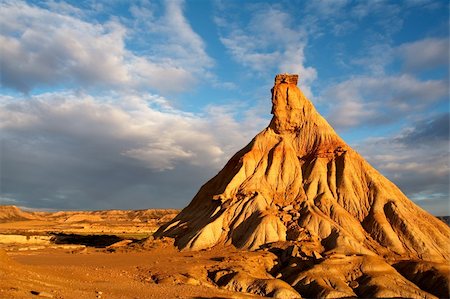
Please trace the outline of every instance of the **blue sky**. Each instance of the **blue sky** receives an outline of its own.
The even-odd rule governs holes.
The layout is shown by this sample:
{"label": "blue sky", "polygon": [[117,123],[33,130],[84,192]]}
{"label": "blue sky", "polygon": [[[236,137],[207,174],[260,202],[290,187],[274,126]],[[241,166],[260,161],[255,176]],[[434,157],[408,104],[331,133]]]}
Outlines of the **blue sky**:
{"label": "blue sky", "polygon": [[391,1],[380,0],[366,1],[124,1],[0,1],[1,77],[0,97],[1,159],[1,203],[39,209],[125,209],[183,207],[188,203],[201,185],[218,171],[232,155],[268,124],[270,117],[270,90],[275,74],[285,72],[300,73],[300,87],[344,139],[418,204],[434,214],[449,215],[449,31],[448,2],[427,0]]}

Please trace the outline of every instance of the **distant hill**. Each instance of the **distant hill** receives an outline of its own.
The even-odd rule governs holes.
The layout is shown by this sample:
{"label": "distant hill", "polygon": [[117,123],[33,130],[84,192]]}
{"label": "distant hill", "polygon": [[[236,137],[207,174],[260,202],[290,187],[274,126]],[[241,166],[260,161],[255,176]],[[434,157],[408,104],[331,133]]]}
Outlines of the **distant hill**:
{"label": "distant hill", "polygon": [[156,209],[134,210],[111,210],[89,211],[69,211],[47,212],[32,212],[24,211],[17,207],[12,205],[7,206],[0,206],[0,223],[20,221],[31,220],[45,220],[63,223],[92,222],[145,222],[153,222],[151,221],[163,222],[168,221],[180,212],[174,209]]}
{"label": "distant hill", "polygon": [[156,219],[160,220],[166,217],[173,218],[180,211],[173,209],[147,209],[143,210],[110,210],[88,211],[63,211],[52,213],[44,213],[51,219],[60,222],[74,223],[75,222],[95,222],[110,221],[121,222],[125,221],[142,222],[147,222]]}
{"label": "distant hill", "polygon": [[41,217],[36,215],[32,212],[27,212],[22,210],[15,206],[11,205],[6,205],[8,206],[0,206],[0,223],[5,222],[9,222],[27,220],[39,219]]}

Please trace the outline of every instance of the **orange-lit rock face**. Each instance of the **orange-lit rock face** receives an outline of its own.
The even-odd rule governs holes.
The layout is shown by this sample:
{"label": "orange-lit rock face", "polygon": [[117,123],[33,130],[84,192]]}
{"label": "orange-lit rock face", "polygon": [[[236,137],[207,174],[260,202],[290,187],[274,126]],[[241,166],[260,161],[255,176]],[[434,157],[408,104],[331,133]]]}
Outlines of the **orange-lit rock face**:
{"label": "orange-lit rock face", "polygon": [[304,96],[295,84],[280,82],[281,83],[276,83],[272,90],[272,114],[274,115],[273,122],[273,129],[277,132],[282,133],[280,132],[292,131],[301,126],[308,112],[304,110],[307,103],[304,99]]}
{"label": "orange-lit rock face", "polygon": [[346,253],[446,260],[450,257],[448,242],[450,235],[449,227],[411,202],[396,186],[378,172],[342,140],[296,85],[298,76],[283,74],[277,76],[272,91],[273,117],[268,127],[259,133],[248,145],[233,156],[219,173],[202,187],[189,205],[171,222],[159,229],[155,235],[175,237],[177,247],[196,250],[220,244],[232,244],[239,248],[256,249],[265,244],[280,241],[310,242],[318,252],[329,251]]}

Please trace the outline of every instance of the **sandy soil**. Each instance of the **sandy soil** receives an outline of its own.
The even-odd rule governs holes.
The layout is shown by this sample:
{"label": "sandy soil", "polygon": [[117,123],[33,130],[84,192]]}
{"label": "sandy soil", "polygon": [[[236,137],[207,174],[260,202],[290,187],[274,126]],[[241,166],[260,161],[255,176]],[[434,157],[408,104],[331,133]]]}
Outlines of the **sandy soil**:
{"label": "sandy soil", "polygon": [[[54,213],[52,218],[47,221],[39,219],[40,215],[23,213],[15,208],[3,208],[5,212],[0,219],[0,298],[203,298],[260,298],[264,296],[279,298],[334,298],[343,297],[380,298],[393,297],[426,298],[446,297],[449,287],[450,267],[448,263],[403,259],[386,260],[381,257],[372,255],[325,252],[315,242],[273,242],[255,251],[239,250],[231,246],[218,245],[211,248],[197,251],[179,251],[173,244],[175,239],[169,238],[156,239],[149,237],[162,221],[173,218],[174,213],[148,211],[106,211],[70,213]],[[69,222],[68,218],[78,220]]]}
{"label": "sandy soil", "polygon": [[[164,222],[173,218],[178,211],[173,210],[67,212],[46,213],[26,212],[14,207],[2,206],[0,210],[0,298],[174,298],[253,298],[254,296],[219,289],[208,281],[206,269],[220,263],[218,256],[237,254],[233,250],[224,252],[206,251],[195,253],[178,252],[172,244],[158,241],[143,245],[127,246],[128,241],[123,244],[107,248],[111,244],[124,240],[139,240],[149,236]],[[201,281],[192,276],[202,277]]]}
{"label": "sandy soil", "polygon": [[[215,265],[226,256],[231,256],[239,253],[231,251],[226,252],[214,250],[194,253],[190,252],[180,252],[171,247],[164,247],[140,252],[117,252],[111,253],[104,250],[89,248],[81,253],[75,253],[62,249],[47,249],[34,251],[2,252],[0,259],[0,298],[38,298],[42,297],[63,298],[210,298],[253,298],[254,296],[241,294],[220,289],[191,277],[191,273],[205,271]],[[33,295],[32,292],[39,293],[41,295]]]}

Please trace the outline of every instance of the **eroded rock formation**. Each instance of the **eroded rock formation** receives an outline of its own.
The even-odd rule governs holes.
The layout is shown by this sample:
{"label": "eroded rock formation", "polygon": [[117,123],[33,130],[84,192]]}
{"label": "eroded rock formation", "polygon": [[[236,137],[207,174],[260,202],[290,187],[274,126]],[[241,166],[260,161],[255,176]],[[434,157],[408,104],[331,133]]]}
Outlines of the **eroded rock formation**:
{"label": "eroded rock formation", "polygon": [[319,241],[328,249],[366,253],[389,254],[425,258],[450,259],[449,248],[450,229],[446,225],[414,204],[391,182],[379,173],[341,139],[296,85],[297,75],[284,75],[276,75],[275,84],[272,90],[273,116],[269,126],[255,137],[247,146],[234,155],[222,170],[202,187],[189,205],[171,222],[159,229],[156,235],[175,237],[178,248],[201,249],[220,244],[232,244],[239,248],[255,249],[266,243],[289,239],[307,239]]}
{"label": "eroded rock formation", "polygon": [[[280,265],[277,273],[302,294],[324,297],[369,296],[379,296],[433,297],[402,276],[386,261],[403,260],[421,260],[445,263],[450,260],[449,240],[450,230],[448,226],[413,203],[391,182],[377,171],[339,137],[334,130],[318,112],[297,86],[298,75],[281,74],[276,76],[272,94],[272,119],[268,127],[261,132],[245,147],[234,155],[220,172],[202,187],[188,206],[175,218],[156,232],[155,237],[174,237],[177,248],[195,250],[205,249],[217,245],[233,245],[238,248],[253,250],[277,244],[294,244],[301,251]],[[327,269],[328,265],[338,265],[340,275],[318,273]],[[297,265],[304,260],[314,261],[314,265],[306,269]],[[343,260],[316,262],[342,254]],[[398,282],[393,285],[379,275]]]}

